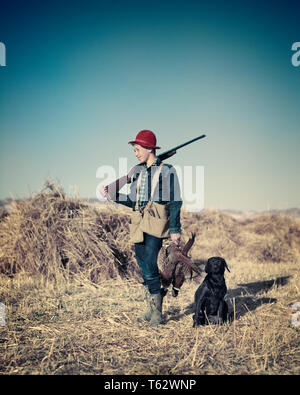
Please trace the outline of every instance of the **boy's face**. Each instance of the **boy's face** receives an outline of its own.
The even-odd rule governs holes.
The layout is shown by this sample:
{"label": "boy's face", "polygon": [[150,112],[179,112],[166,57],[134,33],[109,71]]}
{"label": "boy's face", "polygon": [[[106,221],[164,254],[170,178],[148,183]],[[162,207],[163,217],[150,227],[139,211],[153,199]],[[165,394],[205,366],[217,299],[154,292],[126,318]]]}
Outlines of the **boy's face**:
{"label": "boy's face", "polygon": [[134,149],[135,155],[140,162],[141,163],[143,163],[147,161],[152,151],[152,148],[146,148],[141,146],[137,144],[134,144]]}

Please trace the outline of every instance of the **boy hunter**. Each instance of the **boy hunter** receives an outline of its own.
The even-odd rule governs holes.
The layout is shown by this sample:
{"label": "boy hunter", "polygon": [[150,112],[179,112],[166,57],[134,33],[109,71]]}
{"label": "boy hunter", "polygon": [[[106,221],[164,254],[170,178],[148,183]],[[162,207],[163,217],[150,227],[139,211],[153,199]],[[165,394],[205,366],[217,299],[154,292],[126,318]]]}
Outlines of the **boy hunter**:
{"label": "boy hunter", "polygon": [[[149,321],[151,326],[157,326],[162,323],[162,309],[163,293],[161,289],[160,277],[157,262],[158,253],[162,246],[163,239],[170,237],[173,243],[179,246],[181,233],[180,213],[182,202],[179,183],[176,171],[172,165],[164,163],[156,156],[156,150],[161,148],[156,145],[156,136],[151,130],[142,130],[137,134],[136,139],[128,142],[133,146],[135,155],[141,164],[132,168],[125,178],[125,182],[120,179],[102,189],[101,193],[109,199],[133,209],[130,225],[130,237],[134,245],[136,258],[143,277],[145,289],[145,298],[147,305],[147,311],[138,319]],[[127,182],[132,184],[128,195],[119,193],[119,189]]]}

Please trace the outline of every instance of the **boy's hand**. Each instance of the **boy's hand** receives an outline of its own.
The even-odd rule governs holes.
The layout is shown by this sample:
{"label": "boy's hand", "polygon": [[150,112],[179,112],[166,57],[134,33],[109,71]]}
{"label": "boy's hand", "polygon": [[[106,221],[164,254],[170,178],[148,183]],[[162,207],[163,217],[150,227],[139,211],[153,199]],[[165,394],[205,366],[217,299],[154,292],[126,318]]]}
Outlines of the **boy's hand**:
{"label": "boy's hand", "polygon": [[170,234],[172,242],[178,246],[180,243],[181,234],[179,233],[174,234],[176,233],[172,234]]}
{"label": "boy's hand", "polygon": [[101,186],[100,188],[100,192],[102,196],[108,200],[111,200],[109,195],[108,192],[108,186]]}

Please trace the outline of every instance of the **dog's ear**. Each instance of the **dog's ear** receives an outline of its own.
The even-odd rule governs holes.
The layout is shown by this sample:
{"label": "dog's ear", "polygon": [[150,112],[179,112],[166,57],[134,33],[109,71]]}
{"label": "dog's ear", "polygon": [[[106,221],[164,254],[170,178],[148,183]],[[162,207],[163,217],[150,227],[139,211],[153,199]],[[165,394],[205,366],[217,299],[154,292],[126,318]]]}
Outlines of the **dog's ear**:
{"label": "dog's ear", "polygon": [[224,274],[226,268],[228,271],[229,272],[230,272],[229,268],[224,258],[220,258],[220,263],[222,263],[222,274]]}
{"label": "dog's ear", "polygon": [[206,273],[210,273],[211,271],[211,261],[212,260],[208,259],[205,266],[205,271]]}
{"label": "dog's ear", "polygon": [[[230,270],[228,266],[226,261],[224,259],[224,263],[225,267],[228,271],[229,273],[230,271]],[[225,272],[225,269],[224,270]]]}

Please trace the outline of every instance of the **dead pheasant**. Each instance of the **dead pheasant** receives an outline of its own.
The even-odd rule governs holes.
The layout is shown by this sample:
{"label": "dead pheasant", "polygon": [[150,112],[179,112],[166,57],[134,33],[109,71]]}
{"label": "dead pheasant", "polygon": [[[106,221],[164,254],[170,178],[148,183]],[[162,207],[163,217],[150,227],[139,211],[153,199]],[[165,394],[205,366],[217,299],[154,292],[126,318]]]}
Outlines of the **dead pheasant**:
{"label": "dead pheasant", "polygon": [[194,242],[195,238],[195,234],[194,233],[184,246],[182,242],[179,247],[172,243],[167,247],[163,247],[160,251],[158,258],[158,265],[160,273],[161,278],[161,282],[163,289],[163,294],[164,296],[167,292],[169,285],[172,283],[172,296],[177,297],[179,291],[181,287],[185,280],[185,276],[187,272],[190,272],[191,276],[193,271],[197,273],[197,274],[201,274],[201,272],[198,268],[193,262],[187,255]]}

